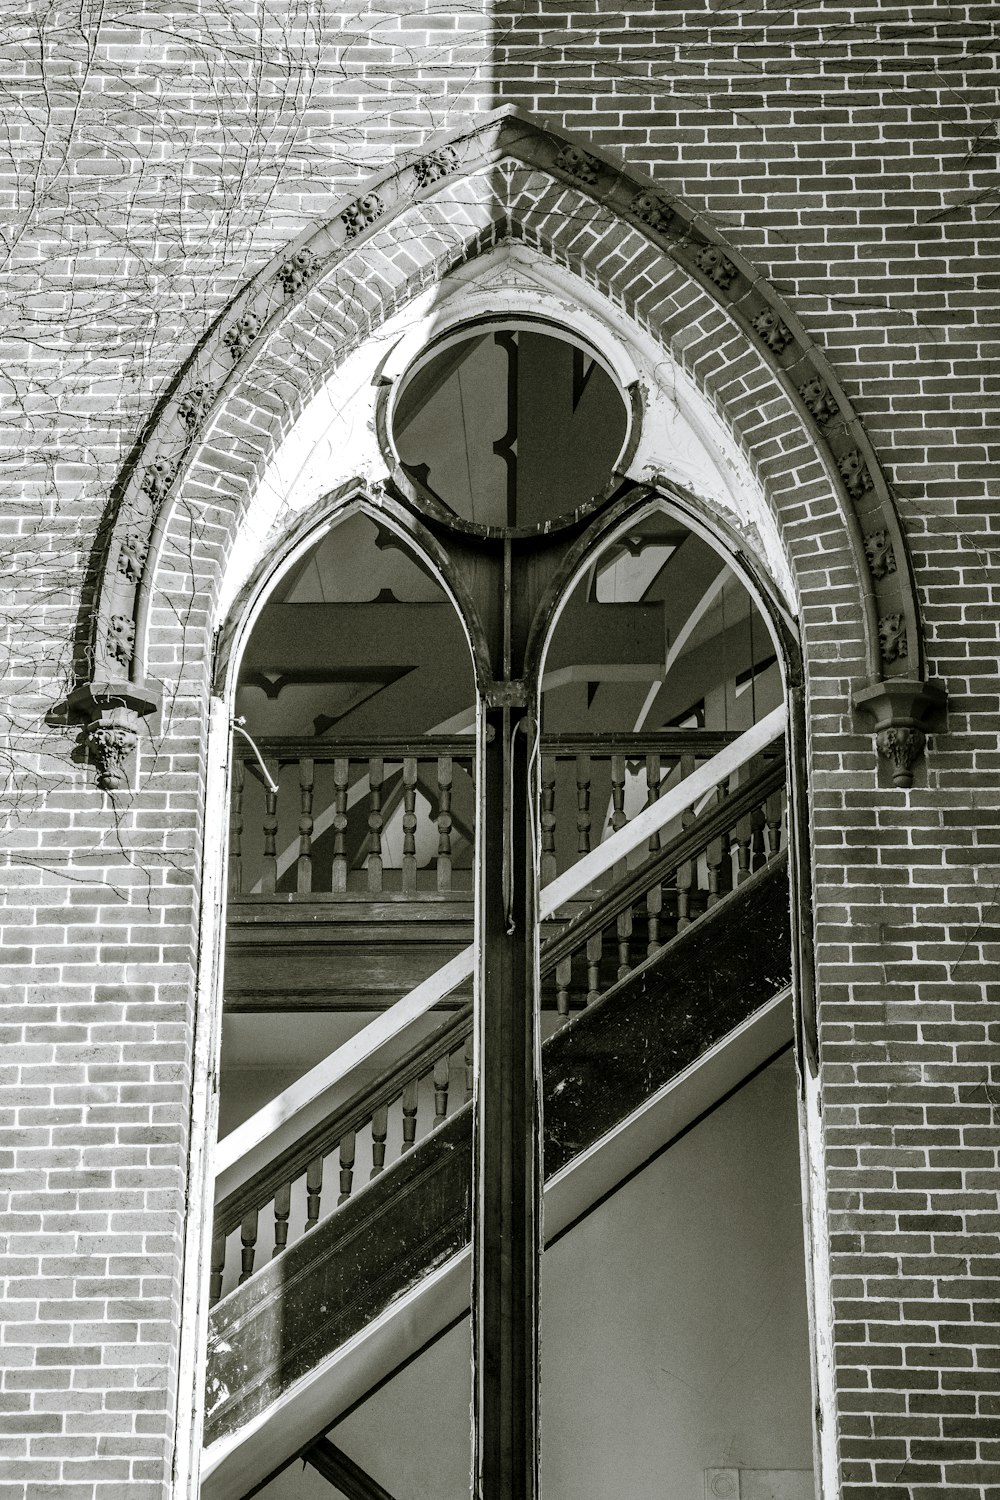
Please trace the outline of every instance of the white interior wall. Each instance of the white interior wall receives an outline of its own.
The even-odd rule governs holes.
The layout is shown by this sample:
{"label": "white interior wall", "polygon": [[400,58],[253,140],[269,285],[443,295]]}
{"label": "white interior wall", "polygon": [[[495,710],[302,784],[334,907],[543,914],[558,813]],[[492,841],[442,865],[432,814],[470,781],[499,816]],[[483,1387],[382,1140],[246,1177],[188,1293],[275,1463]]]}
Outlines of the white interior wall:
{"label": "white interior wall", "polygon": [[[810,1384],[794,1069],[786,1053],[573,1229],[544,1255],[542,1294],[542,1492],[545,1500],[702,1500],[705,1469],[808,1470],[812,1464]],[[471,1364],[467,1320],[433,1345],[333,1430],[331,1438],[399,1500],[469,1500]],[[260,1493],[265,1500],[336,1500],[336,1491],[296,1464]]]}

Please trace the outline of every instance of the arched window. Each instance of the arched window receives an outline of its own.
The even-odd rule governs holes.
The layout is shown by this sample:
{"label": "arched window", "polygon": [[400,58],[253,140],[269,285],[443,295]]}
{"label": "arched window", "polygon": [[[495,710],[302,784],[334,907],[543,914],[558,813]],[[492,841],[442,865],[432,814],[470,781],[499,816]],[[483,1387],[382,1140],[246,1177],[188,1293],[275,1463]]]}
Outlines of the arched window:
{"label": "arched window", "polygon": [[[731,1313],[759,1288],[752,1272],[791,1262],[796,1180],[768,1147],[795,1120],[786,1053],[791,1041],[783,641],[761,590],[689,503],[623,477],[624,458],[639,438],[641,403],[599,351],[573,332],[537,320],[499,319],[462,327],[428,346],[382,392],[377,421],[392,479],[378,500],[359,494],[321,518],[271,575],[243,644],[238,670],[207,1414],[206,1494],[295,1495],[286,1462],[302,1452],[314,1473],[343,1488],[378,1431],[378,1453],[349,1493],[452,1494],[535,1496],[541,1464],[548,1494],[587,1495],[573,1423],[622,1401],[635,1371],[594,1365],[614,1325],[641,1327],[639,1367],[655,1355],[694,1293],[659,1318],[664,1263],[651,1268],[652,1307],[644,1307],[641,1274],[621,1310],[550,1276],[576,1244],[611,1233],[606,1205],[620,1189],[647,1248],[663,1235],[673,1142],[690,1132],[695,1171],[753,1137],[741,1183],[759,1167],[764,1198],[783,1193],[782,1212],[758,1216],[741,1249],[709,1242],[705,1223],[670,1221],[671,1251],[728,1278]],[[760,1411],[735,1377],[701,1424],[665,1399],[632,1452],[633,1472],[707,1473],[717,1427],[748,1401],[747,1468],[808,1471],[809,1412],[803,1288],[776,1316],[773,1397]],[[539,1323],[546,1329],[546,1444],[539,1445]],[[408,1362],[435,1373],[433,1387],[404,1392]],[[702,1343],[723,1360],[727,1336],[704,1325]],[[635,1211],[631,1181],[655,1184]],[[711,1115],[715,1138],[691,1132]]]}

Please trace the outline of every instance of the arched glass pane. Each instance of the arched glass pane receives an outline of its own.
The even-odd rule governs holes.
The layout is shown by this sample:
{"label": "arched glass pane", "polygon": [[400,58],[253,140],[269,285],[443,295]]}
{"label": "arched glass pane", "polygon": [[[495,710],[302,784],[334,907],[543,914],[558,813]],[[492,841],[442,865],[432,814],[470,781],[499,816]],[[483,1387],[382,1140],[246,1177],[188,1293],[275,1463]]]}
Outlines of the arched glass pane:
{"label": "arched glass pane", "polygon": [[[207,1436],[209,1444],[265,1408],[307,1370],[332,1360],[328,1423],[337,1421],[354,1386],[370,1390],[438,1328],[430,1273],[468,1245],[471,1174],[472,961],[457,980],[439,972],[472,944],[476,813],[475,687],[469,645],[455,607],[427,566],[399,535],[362,510],[345,516],[282,577],[262,609],[242,655],[237,686],[221,1060],[219,1074],[219,1173],[213,1250]],[[406,1303],[402,1334],[413,1346],[372,1352],[354,1337],[387,1310]],[[454,1413],[436,1405],[443,1440],[463,1431],[465,1473],[471,1462],[469,1360]],[[268,1494],[312,1494],[323,1473],[295,1467],[273,1477]],[[383,1450],[378,1473],[389,1492],[406,1493],[406,1452]],[[434,993],[405,1025],[393,1010],[423,985]],[[319,1417],[292,1447],[322,1440]],[[467,1297],[468,1265],[460,1262],[458,1300]],[[351,1431],[367,1430],[359,1413]]]}
{"label": "arched glass pane", "polygon": [[612,1489],[637,1496],[759,1493],[737,1471],[760,1471],[761,1493],[803,1500],[812,1494],[809,1364],[791,1024],[784,758],[781,672],[771,632],[748,588],[723,554],[668,511],[657,509],[616,537],[589,565],[558,618],[543,669],[539,833],[543,886],[576,879],[572,893],[544,920],[540,947],[546,1197],[542,1273],[542,1471],[545,1500],[601,1500]]}

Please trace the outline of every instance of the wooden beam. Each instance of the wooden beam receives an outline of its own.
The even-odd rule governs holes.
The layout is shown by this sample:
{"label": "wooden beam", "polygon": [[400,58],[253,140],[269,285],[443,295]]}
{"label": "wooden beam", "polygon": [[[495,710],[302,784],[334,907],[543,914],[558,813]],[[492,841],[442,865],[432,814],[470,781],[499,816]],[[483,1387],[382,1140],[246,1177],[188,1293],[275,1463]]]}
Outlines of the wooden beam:
{"label": "wooden beam", "polygon": [[346,1500],[394,1500],[393,1496],[347,1455],[327,1438],[321,1438],[303,1454],[304,1460],[332,1485],[341,1491]]}

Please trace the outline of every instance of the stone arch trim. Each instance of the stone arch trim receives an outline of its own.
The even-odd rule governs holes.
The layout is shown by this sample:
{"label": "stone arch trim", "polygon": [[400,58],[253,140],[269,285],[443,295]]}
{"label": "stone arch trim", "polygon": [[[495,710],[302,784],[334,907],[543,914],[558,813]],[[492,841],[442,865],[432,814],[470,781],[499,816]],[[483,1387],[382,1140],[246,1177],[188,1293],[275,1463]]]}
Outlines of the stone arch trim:
{"label": "stone arch trim", "polygon": [[[842,611],[856,705],[873,716],[879,746],[903,786],[923,745],[922,721],[944,698],[925,678],[921,622],[908,551],[890,493],[871,443],[827,360],[777,294],[705,221],[662,187],[646,183],[583,145],[509,108],[382,174],[330,221],[311,228],[243,287],[179,372],[116,480],[99,539],[84,668],[70,703],[90,718],[90,750],[106,790],[120,785],[139,717],[158,707],[157,650],[148,630],[159,565],[168,551],[181,497],[207,521],[198,540],[204,579],[216,579],[232,532],[262,469],[322,382],[345,356],[418,291],[503,240],[522,239],[594,284],[663,342],[720,411],[762,479],[790,546],[798,549],[798,577],[822,577],[823,597]],[[808,656],[809,600],[804,589],[804,644]]]}

